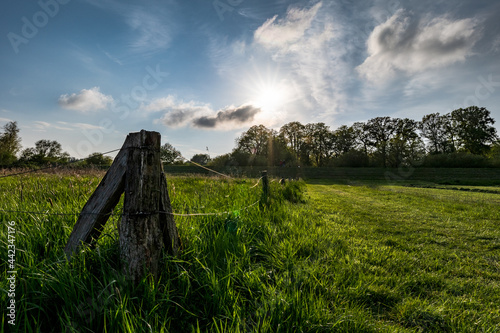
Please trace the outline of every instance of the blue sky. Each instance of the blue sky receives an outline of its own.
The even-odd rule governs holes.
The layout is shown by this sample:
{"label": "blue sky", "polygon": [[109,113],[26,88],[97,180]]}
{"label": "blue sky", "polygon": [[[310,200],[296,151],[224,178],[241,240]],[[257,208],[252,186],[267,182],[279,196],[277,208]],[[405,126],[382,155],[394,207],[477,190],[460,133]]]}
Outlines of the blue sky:
{"label": "blue sky", "polygon": [[423,115],[435,112],[447,113],[457,108],[473,105],[484,106],[500,122],[500,2],[482,0],[442,1],[410,0],[370,1],[204,0],[121,1],[113,0],[55,0],[23,1],[5,0],[0,6],[0,125],[16,120],[20,126],[23,147],[31,147],[39,139],[58,140],[72,156],[79,157],[120,148],[127,133],[145,129],[161,132],[163,142],[170,142],[188,158],[207,149],[212,157],[231,151],[238,136],[252,125],[262,124],[275,129],[290,121],[324,122],[333,129],[379,116],[405,117],[420,120]]}

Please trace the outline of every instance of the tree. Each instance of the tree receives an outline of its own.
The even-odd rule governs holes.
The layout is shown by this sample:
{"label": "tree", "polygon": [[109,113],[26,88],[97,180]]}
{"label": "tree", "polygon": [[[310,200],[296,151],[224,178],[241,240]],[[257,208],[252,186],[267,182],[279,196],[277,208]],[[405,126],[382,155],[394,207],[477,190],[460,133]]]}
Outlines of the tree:
{"label": "tree", "polygon": [[165,143],[164,145],[160,147],[160,157],[161,161],[165,164],[174,164],[174,163],[182,160],[182,156],[180,152],[169,143]]}
{"label": "tree", "polygon": [[345,154],[355,148],[356,144],[356,139],[354,129],[345,125],[343,125],[333,132],[334,141],[333,139],[333,148],[335,155],[339,156],[340,155]]}
{"label": "tree", "polygon": [[4,132],[0,136],[0,165],[9,165],[17,160],[17,154],[21,149],[21,139],[18,134],[20,129],[17,126],[17,122],[10,122],[3,126]]}
{"label": "tree", "polygon": [[205,165],[209,163],[211,160],[210,156],[207,154],[195,154],[191,159],[190,161],[201,165]]}
{"label": "tree", "polygon": [[496,130],[492,125],[496,122],[490,115],[490,111],[483,107],[471,106],[464,109],[460,108],[451,112],[451,120],[458,137],[460,146],[472,154],[483,155],[487,153],[490,148],[490,146],[497,138]]}
{"label": "tree", "polygon": [[403,119],[397,118],[394,121],[394,131],[393,136],[389,141],[388,154],[388,161],[392,167],[397,167],[401,165],[408,165],[420,157],[423,151],[423,144],[421,139],[417,133],[418,123],[414,120],[406,118]]}
{"label": "tree", "polygon": [[333,151],[333,143],[334,137],[328,126],[323,123],[314,123],[305,125],[306,142],[309,152],[309,154],[312,158],[316,166],[324,166],[328,160],[331,156]]}
{"label": "tree", "polygon": [[382,166],[385,168],[387,165],[387,156],[388,144],[396,127],[395,120],[389,117],[375,117],[377,118],[370,119],[366,125],[366,129],[368,132],[369,144],[375,147],[382,161]]}
{"label": "tree", "polygon": [[59,142],[50,140],[40,140],[35,143],[35,147],[26,149],[22,152],[20,160],[26,163],[31,163],[41,165],[45,164],[58,163],[67,163],[69,159],[69,155],[67,152],[63,152],[61,144]]}
{"label": "tree", "polygon": [[428,151],[432,154],[436,154],[452,152],[455,150],[454,143],[454,134],[450,125],[450,116],[449,114],[441,116],[439,113],[432,113],[424,116],[418,126],[422,136],[428,140]]}
{"label": "tree", "polygon": [[369,152],[370,140],[368,132],[368,127],[366,123],[360,122],[355,122],[351,127],[355,140],[356,144],[364,153],[366,157],[367,158],[368,158]]}
{"label": "tree", "polygon": [[108,156],[104,156],[103,154],[99,153],[93,153],[88,156],[84,161],[84,165],[93,166],[99,166],[108,167],[112,165],[113,160],[112,158]]}
{"label": "tree", "polygon": [[294,153],[296,158],[299,158],[302,146],[304,143],[305,130],[305,126],[298,122],[291,122],[286,124],[281,127],[279,132],[279,136],[289,149]]}
{"label": "tree", "polygon": [[241,136],[236,139],[237,146],[235,150],[247,153],[251,155],[262,156],[267,156],[270,141],[272,140],[273,135],[272,131],[268,129],[263,125],[253,125],[248,131],[244,132]]}

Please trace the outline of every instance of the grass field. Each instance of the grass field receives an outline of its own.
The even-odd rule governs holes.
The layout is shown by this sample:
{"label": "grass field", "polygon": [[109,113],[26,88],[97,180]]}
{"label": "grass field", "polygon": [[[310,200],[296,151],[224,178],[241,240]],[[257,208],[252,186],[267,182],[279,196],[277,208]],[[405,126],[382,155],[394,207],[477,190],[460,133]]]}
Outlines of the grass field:
{"label": "grass field", "polygon": [[[84,250],[67,263],[62,251],[78,216],[25,213],[0,213],[2,224],[0,237],[2,306],[8,303],[7,222],[16,221],[16,329],[20,332],[467,332],[499,332],[500,321],[500,187],[476,186],[469,181],[463,186],[407,181],[392,184],[382,180],[365,181],[357,178],[353,181],[315,180],[291,183],[284,187],[275,182],[271,183],[271,205],[267,207],[254,206],[241,210],[261,197],[260,186],[252,187],[256,179],[225,180],[212,178],[175,176],[168,178],[173,210],[178,213],[229,211],[233,213],[216,216],[176,218],[184,250],[176,258],[165,256],[162,260],[163,271],[159,283],[153,284],[146,279],[137,288],[128,284],[120,269],[116,227],[120,216],[112,217],[95,249]],[[90,174],[76,175],[34,175],[0,179],[0,210],[57,213],[79,212],[103,175]],[[2,331],[13,331],[7,316],[1,315]]]}

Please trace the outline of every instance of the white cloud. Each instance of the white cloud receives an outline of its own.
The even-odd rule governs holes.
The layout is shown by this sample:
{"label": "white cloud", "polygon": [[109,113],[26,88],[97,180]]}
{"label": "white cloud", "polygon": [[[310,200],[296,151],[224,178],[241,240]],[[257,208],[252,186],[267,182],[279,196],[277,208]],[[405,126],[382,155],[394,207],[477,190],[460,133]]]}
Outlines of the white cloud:
{"label": "white cloud", "polygon": [[165,15],[158,15],[161,13],[155,12],[151,12],[143,10],[136,9],[129,11],[125,14],[127,23],[132,30],[137,33],[135,39],[130,43],[130,47],[134,50],[139,52],[150,51],[154,51],[167,48],[172,40],[171,28],[168,23],[170,20],[165,18]]}
{"label": "white cloud", "polygon": [[168,48],[171,42],[174,29],[174,19],[171,13],[171,7],[176,4],[173,0],[149,1],[143,6],[139,6],[115,0],[87,0],[87,2],[97,7],[105,10],[109,10],[121,16],[127,25],[133,32],[127,36],[132,37],[128,45],[132,51],[143,54],[151,53]]}
{"label": "white cloud", "polygon": [[309,10],[305,9],[291,8],[288,10],[286,18],[277,20],[277,15],[267,21],[255,31],[254,36],[255,41],[267,47],[274,47],[287,50],[286,49],[292,46],[303,38],[306,32],[311,26],[312,23],[323,3],[319,2]]}
{"label": "white cloud", "polygon": [[100,92],[100,87],[94,87],[90,89],[82,89],[78,94],[74,93],[70,95],[66,94],[60,96],[58,102],[61,107],[65,109],[72,110],[82,111],[83,112],[100,110],[105,109],[113,102],[112,96],[106,95]]}
{"label": "white cloud", "polygon": [[307,109],[317,109],[322,110],[314,114],[317,118],[308,121],[324,120],[341,111],[345,102],[345,90],[350,81],[350,70],[345,58],[347,48],[341,47],[343,35],[341,29],[336,25],[330,12],[335,4],[320,2],[308,9],[289,8],[286,17],[278,20],[276,16],[267,21],[254,32],[254,41],[272,55],[272,59],[282,67],[288,67],[292,84],[300,90],[305,99],[301,102]]}
{"label": "white cloud", "polygon": [[392,77],[399,71],[405,73],[412,74],[461,62],[473,54],[472,48],[480,38],[481,34],[478,20],[471,18],[453,20],[446,16],[442,16],[434,18],[425,18],[418,20],[409,13],[403,10],[399,10],[385,22],[375,27],[367,42],[367,47],[369,55],[361,65],[357,67],[359,73],[371,81],[378,81]]}

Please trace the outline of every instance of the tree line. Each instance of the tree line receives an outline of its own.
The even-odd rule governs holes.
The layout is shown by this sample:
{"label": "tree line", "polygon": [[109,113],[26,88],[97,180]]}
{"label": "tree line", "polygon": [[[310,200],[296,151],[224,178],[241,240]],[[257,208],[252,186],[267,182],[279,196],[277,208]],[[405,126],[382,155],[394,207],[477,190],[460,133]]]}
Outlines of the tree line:
{"label": "tree line", "polygon": [[[327,166],[346,167],[394,167],[414,165],[434,167],[482,167],[489,166],[500,167],[500,143],[490,111],[483,107],[472,106],[458,109],[443,115],[436,113],[426,115],[419,121],[406,118],[376,117],[364,122],[357,122],[350,126],[343,125],[333,130],[323,122],[304,124],[296,121],[285,124],[279,130],[269,129],[262,125],[256,125],[251,127],[235,140],[236,145],[232,152],[211,159],[208,154],[197,154],[190,158],[192,162],[215,167],[238,166],[308,166],[323,167]],[[78,161],[63,150],[61,144],[56,141],[40,140],[35,143],[35,147],[22,149],[17,122],[9,122],[3,127],[3,131],[0,135],[0,166],[17,167],[24,167],[74,163],[81,166],[109,166],[112,162],[111,158],[98,153],[92,154],[82,161]],[[160,156],[164,164],[183,164],[184,160],[180,152],[168,142],[161,146]]]}
{"label": "tree line", "polygon": [[63,151],[62,146],[58,141],[42,139],[36,142],[34,147],[22,149],[21,140],[19,133],[19,128],[16,121],[6,123],[3,128],[3,133],[0,134],[0,167],[35,167],[51,165],[63,165],[73,163],[79,166],[110,166],[113,160],[109,157],[103,155],[99,153],[94,153],[90,155],[84,160],[80,161],[70,156],[67,152]]}
{"label": "tree line", "polygon": [[434,167],[471,167],[500,166],[500,144],[490,111],[483,107],[472,106],[467,108],[461,108],[444,115],[434,113],[426,115],[419,121],[406,118],[376,117],[364,122],[357,122],[350,126],[343,125],[334,130],[323,123],[302,124],[298,122],[287,123],[278,130],[269,129],[262,125],[253,126],[236,139],[236,146],[231,153],[216,157],[207,164],[214,166],[312,166],[323,167],[327,166],[348,167],[394,167],[416,165]]}

